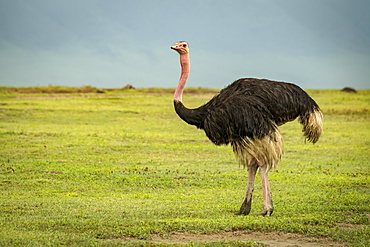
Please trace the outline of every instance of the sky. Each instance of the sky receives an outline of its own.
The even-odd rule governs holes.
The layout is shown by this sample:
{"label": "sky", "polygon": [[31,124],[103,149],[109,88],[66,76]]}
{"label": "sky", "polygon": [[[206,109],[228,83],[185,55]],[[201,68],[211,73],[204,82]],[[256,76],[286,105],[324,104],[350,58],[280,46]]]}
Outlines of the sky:
{"label": "sky", "polygon": [[338,89],[349,86],[358,89],[370,89],[370,1],[366,0],[191,0],[184,1],[160,0],[0,0],[0,86],[41,86],[54,85],[79,87],[88,85],[100,88],[119,88],[129,84],[137,88],[154,87],[173,88],[177,86],[180,70],[178,54],[169,48],[176,42],[184,40],[189,43],[191,62],[191,71],[187,86],[194,87],[223,88],[239,78],[254,77],[295,83],[305,89]]}

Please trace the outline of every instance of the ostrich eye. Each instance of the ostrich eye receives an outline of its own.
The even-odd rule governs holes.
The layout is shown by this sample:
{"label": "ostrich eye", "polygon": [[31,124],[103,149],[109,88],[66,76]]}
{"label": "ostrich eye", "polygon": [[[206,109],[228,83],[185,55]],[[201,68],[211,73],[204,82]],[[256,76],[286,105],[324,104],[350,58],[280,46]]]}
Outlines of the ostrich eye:
{"label": "ostrich eye", "polygon": [[183,44],[184,49],[187,45],[185,44]]}

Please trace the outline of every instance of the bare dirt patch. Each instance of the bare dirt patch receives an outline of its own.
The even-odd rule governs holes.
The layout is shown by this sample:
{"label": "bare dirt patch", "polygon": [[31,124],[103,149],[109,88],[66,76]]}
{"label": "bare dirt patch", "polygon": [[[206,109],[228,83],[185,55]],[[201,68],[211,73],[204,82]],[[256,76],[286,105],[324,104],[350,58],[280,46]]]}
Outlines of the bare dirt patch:
{"label": "bare dirt patch", "polygon": [[[161,243],[180,244],[184,244],[192,242],[212,242],[233,241],[237,240],[243,242],[251,239],[258,242],[265,244],[272,247],[340,247],[349,246],[349,243],[345,243],[335,242],[328,238],[323,238],[311,237],[303,235],[291,233],[265,232],[250,232],[236,231],[234,232],[225,232],[214,234],[203,234],[181,233],[176,233],[172,235],[168,236],[156,235],[152,235],[149,242]],[[126,240],[134,241],[134,239],[128,239]]]}

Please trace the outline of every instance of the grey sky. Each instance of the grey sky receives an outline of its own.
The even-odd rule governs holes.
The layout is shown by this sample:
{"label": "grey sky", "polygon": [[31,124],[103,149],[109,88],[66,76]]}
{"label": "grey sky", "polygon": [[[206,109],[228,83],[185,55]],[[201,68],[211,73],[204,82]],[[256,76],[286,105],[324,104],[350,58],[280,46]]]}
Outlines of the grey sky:
{"label": "grey sky", "polygon": [[136,87],[176,87],[179,75],[178,55],[169,48],[175,41],[188,40],[191,51],[192,70],[187,86],[221,88],[242,77],[254,77],[293,82],[304,88],[339,88],[350,86],[359,89],[370,88],[370,1],[366,0],[212,0],[189,0],[185,1],[147,0],[0,0],[0,85],[7,86],[61,85],[72,86],[90,85],[103,88],[122,87],[127,84],[132,84]]}

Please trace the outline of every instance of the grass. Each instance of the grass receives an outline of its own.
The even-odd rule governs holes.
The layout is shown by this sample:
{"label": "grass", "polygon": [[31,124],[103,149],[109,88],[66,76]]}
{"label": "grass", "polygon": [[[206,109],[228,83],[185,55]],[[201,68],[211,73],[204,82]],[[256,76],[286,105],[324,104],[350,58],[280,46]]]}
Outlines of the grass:
{"label": "grass", "polygon": [[[173,110],[171,89],[128,89],[84,91],[80,88],[47,88],[0,88],[0,246],[39,246],[50,245],[87,246],[91,245],[168,246],[149,242],[152,234],[158,234],[165,237],[177,232],[199,233],[206,234],[228,231],[271,231],[296,233],[318,237],[328,237],[339,242],[347,242],[355,246],[368,246],[370,242],[369,220],[370,216],[370,90],[359,90],[359,94],[349,94],[334,90],[307,90],[322,108],[325,118],[324,132],[318,143],[314,145],[304,143],[299,123],[295,121],[281,127],[284,139],[285,153],[276,171],[270,173],[271,183],[275,206],[273,217],[234,216],[243,198],[247,174],[236,162],[230,147],[212,145],[203,132],[183,122],[176,115]],[[212,96],[213,90],[201,89],[190,89],[184,96],[186,106],[193,107],[203,104]],[[247,242],[230,241],[214,243],[191,243],[187,246],[264,246],[251,240]],[[261,180],[257,177],[252,215],[258,214],[262,208]]]}

